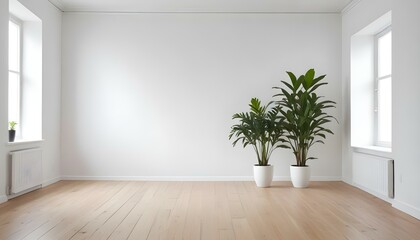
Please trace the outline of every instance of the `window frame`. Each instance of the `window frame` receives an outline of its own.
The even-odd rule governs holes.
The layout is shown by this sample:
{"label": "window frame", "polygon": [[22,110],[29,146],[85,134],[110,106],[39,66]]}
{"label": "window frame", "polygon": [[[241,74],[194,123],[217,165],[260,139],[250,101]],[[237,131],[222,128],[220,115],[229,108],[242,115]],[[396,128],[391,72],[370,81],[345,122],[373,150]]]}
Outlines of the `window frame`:
{"label": "window frame", "polygon": [[[18,63],[19,69],[16,71],[10,69],[10,66],[8,66],[8,72],[10,76],[10,72],[17,74],[18,74],[19,81],[18,79],[19,86],[19,95],[18,100],[19,98],[18,107],[18,119],[14,120],[18,123],[16,126],[16,138],[19,139],[23,136],[21,136],[21,132],[22,106],[22,69],[23,47],[23,21],[22,21],[18,18],[12,14],[9,14],[9,21],[15,24],[19,27],[19,51],[18,58],[19,56]],[[10,120],[8,115],[8,117],[8,123]],[[8,78],[8,83],[9,81],[9,77]],[[10,57],[9,55],[8,58]]]}
{"label": "window frame", "polygon": [[376,146],[388,148],[392,148],[392,140],[389,142],[379,141],[378,137],[379,135],[379,81],[383,80],[384,79],[391,78],[391,83],[392,81],[392,68],[391,70],[391,74],[380,77],[379,76],[379,58],[378,60],[379,51],[378,49],[379,45],[378,43],[380,38],[391,32],[391,37],[392,35],[392,29],[391,25],[376,33],[374,36],[374,80],[375,78],[374,85],[374,113],[375,111],[374,118],[374,145]]}

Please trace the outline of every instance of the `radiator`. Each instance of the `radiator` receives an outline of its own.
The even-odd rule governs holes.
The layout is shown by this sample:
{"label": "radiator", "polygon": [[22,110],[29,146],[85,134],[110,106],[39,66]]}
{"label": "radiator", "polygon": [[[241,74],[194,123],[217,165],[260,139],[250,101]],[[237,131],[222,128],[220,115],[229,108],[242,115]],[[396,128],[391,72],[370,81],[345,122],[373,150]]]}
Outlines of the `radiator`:
{"label": "radiator", "polygon": [[42,184],[42,151],[39,147],[34,149],[23,150],[10,152],[11,156],[11,193],[14,194],[33,188]]}
{"label": "radiator", "polygon": [[353,181],[355,185],[368,192],[376,196],[386,200],[394,197],[394,161],[390,159],[386,158],[362,153],[354,152],[353,155]]}

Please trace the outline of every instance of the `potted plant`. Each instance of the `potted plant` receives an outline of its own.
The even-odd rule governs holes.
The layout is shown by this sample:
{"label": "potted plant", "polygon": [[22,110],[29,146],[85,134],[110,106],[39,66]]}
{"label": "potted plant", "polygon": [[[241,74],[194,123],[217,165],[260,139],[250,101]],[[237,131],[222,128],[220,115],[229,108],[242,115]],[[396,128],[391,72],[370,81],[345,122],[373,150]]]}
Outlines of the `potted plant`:
{"label": "potted plant", "polygon": [[318,143],[324,144],[323,139],[326,139],[326,134],[334,134],[331,130],[324,126],[335,118],[324,111],[327,109],[334,107],[336,103],[317,95],[316,90],[320,87],[327,84],[327,82],[322,82],[326,75],[315,77],[315,73],[314,69],[310,69],[306,73],[298,78],[291,72],[287,72],[291,82],[282,81],[284,87],[273,87],[281,92],[273,96],[281,98],[277,102],[279,109],[279,113],[284,119],[282,127],[285,132],[285,138],[288,145],[292,150],[296,160],[296,165],[290,165],[291,179],[294,187],[303,188],[308,186],[310,177],[310,168],[307,164],[308,160],[317,159],[309,156],[309,151],[311,147]]}
{"label": "potted plant", "polygon": [[279,115],[279,108],[277,107],[269,108],[271,103],[263,107],[260,100],[252,97],[250,105],[250,112],[240,113],[233,114],[233,119],[239,120],[238,124],[233,125],[228,139],[236,138],[233,142],[233,147],[239,142],[241,142],[244,148],[249,145],[252,146],[257,156],[258,163],[254,165],[254,177],[257,187],[270,187],[273,177],[273,166],[268,163],[271,155],[274,150],[280,147],[287,147],[286,145],[280,144],[286,141],[282,138],[283,132],[281,127],[282,119]]}
{"label": "potted plant", "polygon": [[9,124],[9,142],[14,142],[16,133],[15,126],[18,124],[14,121],[10,121]]}

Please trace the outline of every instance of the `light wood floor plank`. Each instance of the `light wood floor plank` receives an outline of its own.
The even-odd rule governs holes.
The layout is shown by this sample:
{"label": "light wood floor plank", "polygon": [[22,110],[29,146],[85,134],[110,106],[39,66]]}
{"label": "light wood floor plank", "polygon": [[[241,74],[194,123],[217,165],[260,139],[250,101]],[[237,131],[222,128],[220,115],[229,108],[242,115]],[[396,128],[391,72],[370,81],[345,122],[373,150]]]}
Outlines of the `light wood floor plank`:
{"label": "light wood floor plank", "polygon": [[[188,207],[189,207],[189,202],[191,195],[192,188],[193,184],[190,182],[184,182],[183,184],[182,191],[173,209],[170,214],[167,226],[164,231],[162,239],[183,239],[183,231],[186,219]],[[140,238],[135,238],[138,239]]]}
{"label": "light wood floor plank", "polygon": [[[63,195],[59,194],[62,198],[48,197],[43,200],[46,200],[42,206],[42,202],[35,202],[35,208],[30,208],[26,206],[23,208],[18,208],[13,216],[17,216],[14,221],[10,221],[8,225],[5,225],[0,233],[0,238],[5,238],[6,234],[8,239],[21,239],[21,238],[31,234],[34,230],[46,229],[57,217],[65,216],[68,210],[74,209],[74,200],[81,199],[82,195],[86,200],[89,197],[99,197],[102,191],[100,189],[96,189],[95,194],[92,194],[95,186],[98,187],[99,183],[95,184],[90,184],[85,187],[82,185],[78,185],[80,188],[76,190],[72,190],[66,194]],[[50,210],[55,208],[58,211],[51,212]],[[56,202],[50,199],[56,199]],[[29,205],[29,203],[25,204]]]}
{"label": "light wood floor plank", "polygon": [[[96,239],[105,239],[99,237],[103,234],[105,235],[109,233],[107,227],[111,227],[109,223],[114,224],[114,222],[107,221],[113,217],[117,217],[117,221],[125,217],[120,215],[130,211],[132,206],[140,200],[142,196],[140,191],[143,184],[130,183],[122,192],[119,196],[112,199],[107,203],[108,206],[96,211],[99,214],[93,213],[97,216],[92,220],[87,222],[83,227],[79,229],[77,233],[73,235],[72,240],[83,240],[91,238]],[[96,237],[98,238],[92,237],[96,232],[100,235]]]}
{"label": "light wood floor plank", "polygon": [[258,239],[254,237],[254,233],[252,232],[251,227],[246,218],[238,218],[232,220],[233,224],[235,238],[241,240],[254,240],[254,239],[258,240]]}
{"label": "light wood floor plank", "polygon": [[192,188],[192,190],[189,202],[189,206],[187,212],[186,218],[183,231],[184,232],[183,237],[186,240],[191,240],[200,239],[201,233],[201,223],[202,209],[202,205],[203,189],[200,182],[194,182]]}
{"label": "light wood floor plank", "polygon": [[159,213],[160,207],[164,206],[165,201],[162,197],[165,190],[168,184],[168,183],[157,184],[157,189],[153,196],[153,199],[149,203],[146,209],[144,209],[144,212],[137,221],[132,230],[131,230],[127,239],[133,240],[142,239],[147,239],[155,220]]}
{"label": "light wood floor plank", "polygon": [[96,230],[93,234],[89,239],[96,239],[100,240],[103,239],[107,239],[112,233],[121,223],[139,202],[143,198],[144,194],[144,183],[131,198],[121,206],[118,210],[111,214],[109,218],[103,217],[104,222],[97,220]]}
{"label": "light wood floor plank", "polygon": [[204,182],[202,188],[203,186],[203,195],[202,199],[201,224],[201,230],[200,239],[205,240],[211,240],[219,238],[218,223],[217,218],[216,203],[215,186],[215,182]]}
{"label": "light wood floor plank", "polygon": [[[92,206],[91,205],[92,202],[96,202],[110,194],[110,186],[103,185],[98,185],[93,189],[88,192],[82,192],[75,196],[69,197],[59,206],[55,212],[47,214],[37,218],[35,222],[40,221],[45,222],[41,226],[34,231],[30,233],[23,239],[26,240],[39,239],[53,229],[59,224],[64,221],[66,217],[71,215],[78,211],[82,211],[85,209],[89,210]],[[77,207],[75,206],[74,201],[79,201]],[[31,229],[26,226],[25,229]],[[110,185],[115,185],[111,183]],[[19,237],[15,239],[20,239]]]}
{"label": "light wood floor plank", "polygon": [[234,231],[232,230],[228,230],[222,229],[224,230],[219,230],[219,239],[222,240],[234,240],[236,239],[234,235]]}
{"label": "light wood floor plank", "polygon": [[63,181],[11,200],[0,205],[0,240],[33,240],[37,239],[50,240],[89,239],[96,240],[191,239],[220,239],[237,240],[250,239],[343,240],[417,240],[420,235],[420,221],[397,210],[384,201],[342,182],[312,182],[309,189],[294,189],[289,182],[275,182],[271,188],[257,188],[253,182],[152,182],[108,181]]}
{"label": "light wood floor plank", "polygon": [[[113,181],[109,187],[108,192],[106,196],[102,196],[87,204],[84,204],[74,211],[66,215],[65,218],[52,229],[39,239],[48,240],[53,239],[57,240],[62,239],[70,239],[75,234],[84,226],[90,221],[91,221],[99,214],[107,209],[110,204],[112,204],[112,200],[116,198],[122,194],[130,183],[126,183],[128,182],[113,184]],[[90,208],[86,207],[84,206],[90,206]],[[76,207],[78,204],[76,201]],[[82,201],[84,199],[79,199]]]}
{"label": "light wood floor plank", "polygon": [[141,217],[145,214],[146,210],[153,206],[154,201],[156,192],[158,189],[159,184],[154,182],[145,183],[147,189],[142,199],[133,209],[127,216],[114,231],[108,239],[112,240],[127,239],[130,235]]}

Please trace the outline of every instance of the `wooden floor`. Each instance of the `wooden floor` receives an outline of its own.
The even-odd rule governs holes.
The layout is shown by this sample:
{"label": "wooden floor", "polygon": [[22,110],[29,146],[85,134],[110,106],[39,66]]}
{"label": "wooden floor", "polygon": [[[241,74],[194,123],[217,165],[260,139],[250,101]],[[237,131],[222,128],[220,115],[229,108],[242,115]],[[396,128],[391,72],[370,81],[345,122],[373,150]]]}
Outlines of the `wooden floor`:
{"label": "wooden floor", "polygon": [[273,187],[264,189],[256,188],[254,182],[124,182],[102,181],[62,181],[51,186],[22,196],[0,205],[0,239],[47,239],[51,240],[70,239],[194,239],[236,239],[240,240],[247,239],[331,239],[335,240],[344,239],[383,239],[420,239],[420,221],[393,208],[387,203],[342,182],[312,182],[309,189],[293,189],[288,182],[275,182]]}

